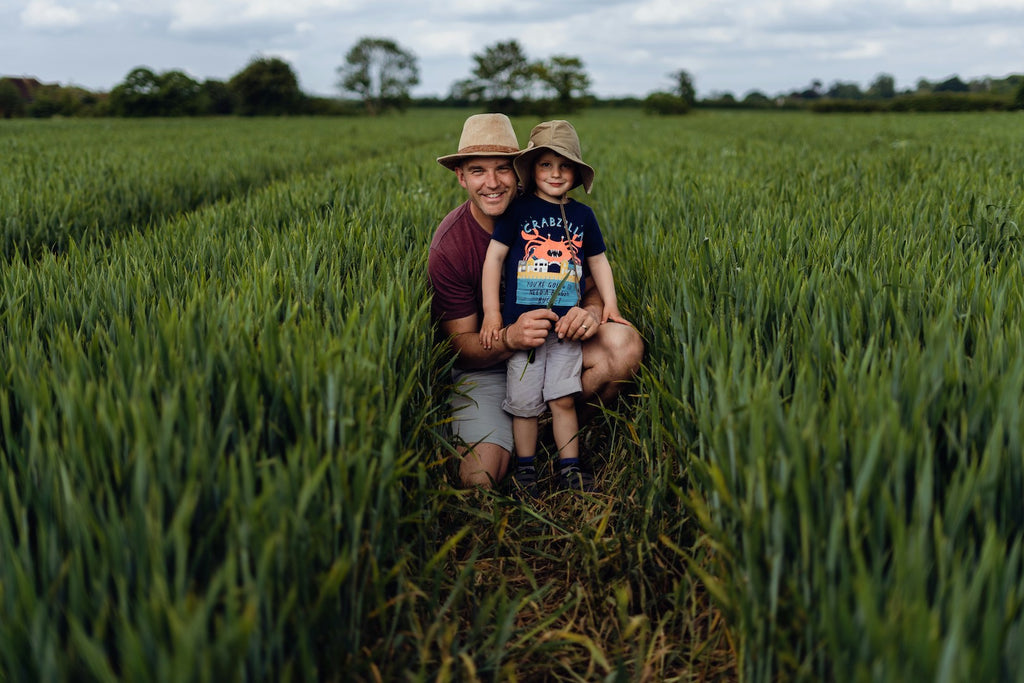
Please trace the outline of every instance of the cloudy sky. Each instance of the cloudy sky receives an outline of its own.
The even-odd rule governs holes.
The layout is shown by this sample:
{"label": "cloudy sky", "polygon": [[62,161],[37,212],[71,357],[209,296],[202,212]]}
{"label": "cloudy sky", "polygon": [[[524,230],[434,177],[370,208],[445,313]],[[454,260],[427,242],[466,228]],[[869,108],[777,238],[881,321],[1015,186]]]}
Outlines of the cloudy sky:
{"label": "cloudy sky", "polygon": [[807,87],[813,80],[854,82],[866,89],[879,73],[894,75],[898,89],[914,87],[920,77],[936,82],[957,74],[964,80],[1024,72],[1024,0],[563,0],[554,3],[535,0],[108,0],[0,0],[0,75],[35,76],[41,80],[107,91],[138,65],[158,72],[179,68],[198,80],[230,78],[256,56],[280,56],[292,66],[305,93],[336,96],[337,69],[354,43],[365,36],[390,38],[417,56],[422,80],[413,95],[446,95],[454,81],[469,77],[474,64],[471,56],[501,40],[518,39],[530,60],[565,54],[582,58],[597,96],[642,95],[672,86],[668,74],[681,68],[691,72],[700,98],[727,91],[739,97],[756,88],[770,95]]}

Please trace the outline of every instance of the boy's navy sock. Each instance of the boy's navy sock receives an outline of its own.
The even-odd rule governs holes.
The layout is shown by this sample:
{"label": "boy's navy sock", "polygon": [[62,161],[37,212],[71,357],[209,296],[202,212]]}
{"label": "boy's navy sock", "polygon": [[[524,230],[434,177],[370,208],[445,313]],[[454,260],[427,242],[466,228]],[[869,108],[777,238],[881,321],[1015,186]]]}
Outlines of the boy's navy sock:
{"label": "boy's navy sock", "polygon": [[558,486],[563,489],[578,490],[587,493],[593,493],[597,491],[593,479],[593,475],[587,470],[582,469],[578,458],[566,458],[559,460],[559,466],[558,475],[559,481]]}
{"label": "boy's navy sock", "polygon": [[511,495],[521,500],[530,499],[535,499],[540,496],[537,481],[538,477],[535,465],[535,457],[520,458],[516,456],[515,469],[512,475],[512,483]]}
{"label": "boy's navy sock", "polygon": [[579,468],[579,458],[563,458],[558,460],[558,468],[560,472],[566,471],[570,468]]}

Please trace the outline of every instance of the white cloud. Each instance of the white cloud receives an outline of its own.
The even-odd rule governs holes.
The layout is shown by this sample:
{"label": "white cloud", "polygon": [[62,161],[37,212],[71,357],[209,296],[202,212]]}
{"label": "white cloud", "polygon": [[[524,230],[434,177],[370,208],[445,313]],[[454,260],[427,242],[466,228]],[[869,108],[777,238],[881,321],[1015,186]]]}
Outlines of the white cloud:
{"label": "white cloud", "polygon": [[462,29],[429,30],[425,28],[410,38],[409,45],[410,49],[419,57],[442,56],[455,54],[467,57],[481,48],[474,38],[473,32],[468,28]]}
{"label": "white cloud", "polygon": [[452,0],[448,3],[443,3],[449,11],[459,15],[470,15],[486,13],[500,13],[513,11],[519,3],[514,0],[493,0],[487,3],[481,3],[476,0]]}
{"label": "white cloud", "polygon": [[59,5],[49,0],[31,0],[21,13],[20,17],[23,25],[31,28],[52,29],[64,29],[77,26],[82,23],[82,17],[76,9]]}
{"label": "white cloud", "polygon": [[177,0],[169,8],[170,28],[177,31],[206,30],[269,21],[282,21],[329,17],[331,13],[356,8],[360,3],[350,0],[290,0],[283,2],[276,0],[218,0],[214,2],[207,0]]}
{"label": "white cloud", "polygon": [[884,45],[879,41],[863,40],[859,40],[850,45],[841,48],[834,54],[835,58],[842,60],[859,60],[870,59],[882,56],[885,51]]}
{"label": "white cloud", "polygon": [[717,3],[710,0],[695,0],[691,2],[678,2],[678,0],[646,0],[635,6],[632,17],[635,22],[641,25],[657,25],[674,24],[687,21],[701,21],[708,16],[715,13],[717,9],[730,3]]}
{"label": "white cloud", "polygon": [[1007,30],[998,30],[990,33],[987,37],[986,42],[988,46],[995,48],[1006,48],[1019,47],[1021,38],[1019,32]]}
{"label": "white cloud", "polygon": [[998,10],[1002,9],[1019,10],[1024,10],[1024,1],[1020,0],[903,0],[908,9],[934,13],[944,13],[952,11],[958,13],[968,13],[986,10]]}

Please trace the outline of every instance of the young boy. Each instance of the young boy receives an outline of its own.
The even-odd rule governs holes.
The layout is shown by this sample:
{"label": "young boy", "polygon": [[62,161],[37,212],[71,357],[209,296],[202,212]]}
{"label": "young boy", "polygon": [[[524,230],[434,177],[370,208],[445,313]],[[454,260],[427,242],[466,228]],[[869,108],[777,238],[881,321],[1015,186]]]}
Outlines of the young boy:
{"label": "young boy", "polygon": [[[589,194],[595,174],[593,168],[582,162],[578,134],[568,121],[554,120],[535,125],[527,148],[515,158],[514,167],[526,193],[498,219],[484,261],[482,287],[484,319],[480,334],[481,345],[489,349],[502,335],[502,318],[515,321],[526,309],[551,308],[560,317],[577,305],[584,287],[583,259],[605,304],[599,325],[609,321],[629,324],[619,313],[613,278],[599,226],[591,208],[567,197],[568,192],[581,184]],[[542,346],[531,352],[516,352],[507,362],[507,395],[502,408],[513,416],[513,432],[516,463],[515,484],[523,495],[538,497],[535,459],[539,416],[547,406],[551,409],[553,434],[559,457],[557,484],[559,488],[594,491],[591,476],[579,468],[578,423],[573,396],[581,390],[582,351],[580,343],[560,339],[553,332]],[[504,309],[499,302],[503,275],[505,288]]]}

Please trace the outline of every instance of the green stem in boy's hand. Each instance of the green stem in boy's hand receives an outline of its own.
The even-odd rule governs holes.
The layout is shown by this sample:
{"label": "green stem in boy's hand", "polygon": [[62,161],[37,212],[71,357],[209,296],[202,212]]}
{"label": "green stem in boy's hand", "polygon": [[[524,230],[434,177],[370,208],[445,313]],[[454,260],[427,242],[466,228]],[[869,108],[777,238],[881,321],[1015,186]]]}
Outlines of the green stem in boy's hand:
{"label": "green stem in boy's hand", "polygon": [[[552,309],[562,288],[572,273],[573,260],[571,258],[567,264],[567,269],[565,274],[549,298],[547,305],[548,310]],[[566,242],[571,244],[571,239],[568,229],[568,223],[564,206],[564,200],[559,203],[559,208],[562,220],[562,227],[565,232]],[[528,364],[534,362],[535,358],[535,349],[531,349],[528,355]],[[578,288],[577,293],[577,304],[582,296],[581,295]],[[521,381],[528,366],[525,366],[520,378]]]}
{"label": "green stem in boy's hand", "polygon": [[[549,298],[546,308],[551,311],[562,288],[571,274],[572,274],[572,268],[568,267],[565,274]],[[533,363],[535,359],[535,349],[530,349],[528,356],[528,363]],[[524,370],[520,377],[520,381],[525,374],[526,368],[524,365]]]}

